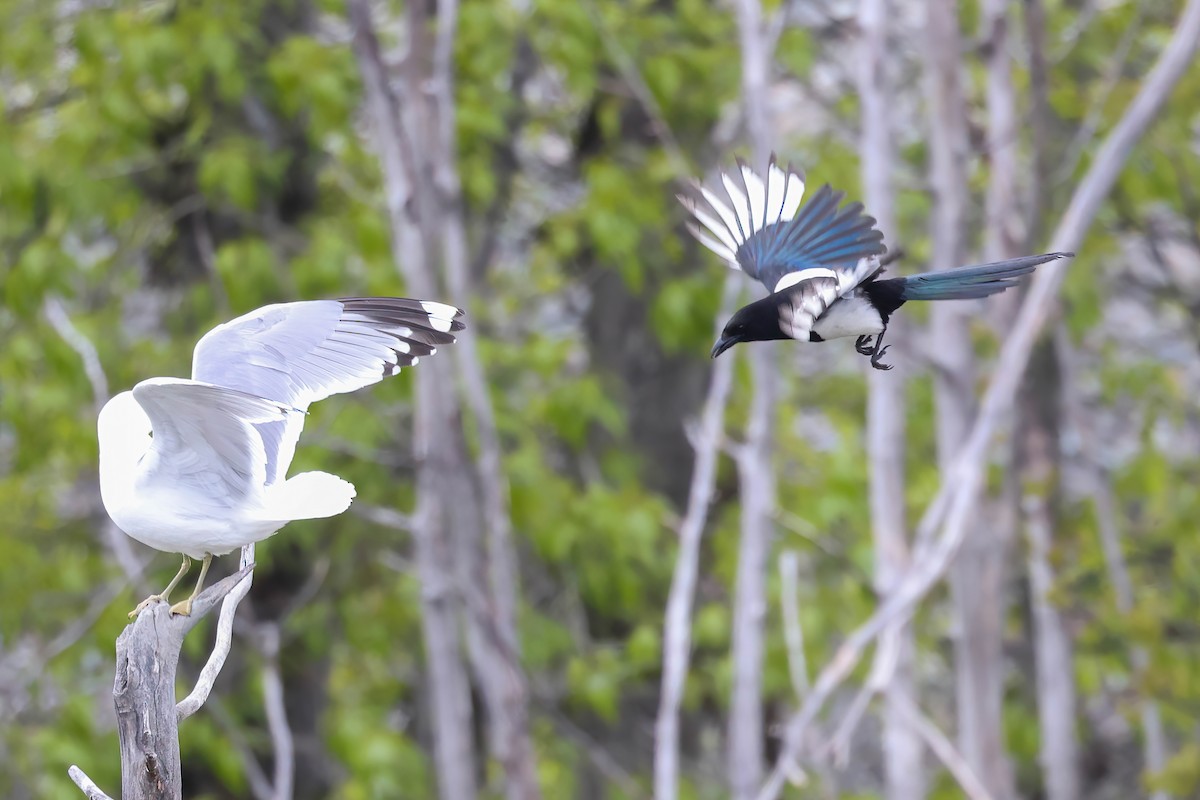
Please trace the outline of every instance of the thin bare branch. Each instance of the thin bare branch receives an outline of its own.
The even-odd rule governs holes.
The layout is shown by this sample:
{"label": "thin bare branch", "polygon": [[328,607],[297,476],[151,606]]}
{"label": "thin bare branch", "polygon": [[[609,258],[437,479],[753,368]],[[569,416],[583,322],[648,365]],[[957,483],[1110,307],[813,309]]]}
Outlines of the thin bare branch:
{"label": "thin bare branch", "polygon": [[68,770],[68,775],[89,800],[114,800],[104,792],[76,765],[71,765]]}
{"label": "thin bare branch", "polygon": [[682,181],[690,172],[687,159],[657,100],[644,79],[636,63],[607,24],[593,0],[585,0],[584,5],[600,37],[602,45],[627,86],[648,118],[655,135],[671,163],[676,179]]}
{"label": "thin bare branch", "polygon": [[251,543],[243,547],[240,554],[239,569],[246,574],[225,597],[220,610],[214,646],[192,692],[176,705],[177,722],[184,720],[200,709],[207,699],[223,667],[231,647],[234,619],[238,605],[250,590],[253,580],[254,552],[255,545]]}
{"label": "thin bare branch", "polygon": [[284,689],[280,672],[279,658],[280,632],[278,624],[270,623],[260,626],[259,633],[260,648],[264,661],[262,671],[263,703],[274,756],[273,800],[291,800],[293,793],[294,767],[294,739],[287,717],[284,698]]}
{"label": "thin bare branch", "polygon": [[898,707],[907,720],[951,773],[969,800],[993,800],[992,796],[948,737],[912,702],[911,698],[904,697]]}
{"label": "thin bare branch", "polygon": [[[679,528],[679,545],[664,620],[662,686],[655,730],[654,781],[656,800],[673,800],[678,795],[679,715],[691,651],[691,629],[696,585],[699,571],[700,547],[712,497],[730,387],[734,360],[720,361],[715,364],[693,443],[695,457],[686,510]],[[730,274],[727,278],[717,324],[721,325],[739,293],[739,276]]]}
{"label": "thin bare branch", "polygon": [[789,673],[797,700],[801,703],[811,688],[804,648],[803,632],[799,614],[798,584],[799,580],[799,556],[794,550],[786,550],[780,555],[779,566],[781,586],[780,604],[784,623],[784,632],[788,658]]}
{"label": "thin bare branch", "polygon": [[599,742],[564,715],[550,708],[547,712],[558,732],[581,748],[586,757],[605,778],[620,789],[621,793],[632,800],[640,800],[647,796],[636,778]]}
{"label": "thin bare branch", "polygon": [[60,298],[54,295],[47,295],[43,305],[43,311],[48,321],[58,334],[80,358],[92,389],[94,409],[97,415],[109,397],[108,382],[97,352],[92,342],[75,327]]}
{"label": "thin bare branch", "polygon": [[1132,46],[1142,32],[1145,6],[1139,3],[1134,5],[1134,18],[1126,25],[1114,51],[1105,58],[1106,67],[1099,92],[1093,94],[1094,98],[1066,149],[1053,175],[1051,183],[1056,184],[1069,181],[1087,149],[1094,141],[1102,123],[1105,109],[1109,107],[1110,97],[1125,74]]}
{"label": "thin bare branch", "polygon": [[[872,698],[892,686],[896,668],[901,658],[902,636],[902,626],[894,625],[884,630],[879,636],[871,671],[866,682],[852,701],[841,723],[826,746],[837,766],[843,767],[848,763],[852,738]],[[919,768],[919,763],[908,765],[912,768]]]}
{"label": "thin bare branch", "polygon": [[351,507],[351,513],[373,523],[393,530],[411,533],[414,527],[414,523],[412,515],[401,512],[391,508],[356,502]]}

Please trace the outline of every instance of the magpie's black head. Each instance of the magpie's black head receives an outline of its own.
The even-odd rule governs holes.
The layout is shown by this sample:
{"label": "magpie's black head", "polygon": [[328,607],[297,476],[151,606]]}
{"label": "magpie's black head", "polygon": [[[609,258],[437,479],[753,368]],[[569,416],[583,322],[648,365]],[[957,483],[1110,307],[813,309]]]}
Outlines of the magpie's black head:
{"label": "magpie's black head", "polygon": [[781,298],[777,295],[770,295],[740,309],[732,316],[725,326],[720,337],[713,347],[711,357],[715,358],[738,342],[763,341],[790,338],[781,328],[779,305]]}

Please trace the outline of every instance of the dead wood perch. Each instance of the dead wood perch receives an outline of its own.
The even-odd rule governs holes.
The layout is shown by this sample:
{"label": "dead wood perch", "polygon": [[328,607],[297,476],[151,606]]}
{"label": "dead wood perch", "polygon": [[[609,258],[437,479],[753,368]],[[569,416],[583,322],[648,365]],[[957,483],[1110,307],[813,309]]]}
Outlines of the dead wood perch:
{"label": "dead wood perch", "polygon": [[[253,562],[205,590],[194,600],[191,616],[172,616],[166,603],[159,603],[146,610],[120,634],[116,642],[116,672],[113,692],[118,724],[122,770],[122,800],[181,800],[182,794],[178,724],[193,708],[177,707],[175,695],[176,673],[183,640],[187,633],[216,606],[228,597],[230,602],[222,612],[214,655],[222,663],[228,651],[224,627],[232,628],[233,610],[249,588]],[[87,776],[74,765],[69,773],[88,797],[105,796],[89,780],[87,789],[81,781]],[[199,702],[203,702],[220,667],[213,670],[206,669],[200,683],[209,682]]]}

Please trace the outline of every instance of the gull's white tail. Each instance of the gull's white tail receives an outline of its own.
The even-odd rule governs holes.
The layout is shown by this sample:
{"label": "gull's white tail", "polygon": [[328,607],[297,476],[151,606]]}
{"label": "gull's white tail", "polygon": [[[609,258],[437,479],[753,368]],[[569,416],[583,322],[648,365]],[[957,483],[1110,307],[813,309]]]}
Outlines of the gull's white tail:
{"label": "gull's white tail", "polygon": [[356,494],[355,487],[350,483],[334,475],[324,472],[315,471],[298,474],[281,483],[268,487],[264,491],[262,517],[270,520],[285,521],[331,517],[344,512],[350,505]]}

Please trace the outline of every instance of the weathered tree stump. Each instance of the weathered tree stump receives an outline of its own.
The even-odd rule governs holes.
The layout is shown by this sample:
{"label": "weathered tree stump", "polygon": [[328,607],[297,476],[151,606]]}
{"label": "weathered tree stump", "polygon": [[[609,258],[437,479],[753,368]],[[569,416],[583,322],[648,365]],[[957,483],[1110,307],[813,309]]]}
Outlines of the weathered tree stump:
{"label": "weathered tree stump", "polygon": [[122,800],[180,800],[182,796],[178,723],[187,714],[177,707],[175,688],[177,667],[183,641],[187,633],[232,591],[254,569],[251,564],[207,589],[195,599],[190,616],[171,616],[167,602],[158,603],[142,612],[119,636],[116,643],[116,672],[114,686],[114,701],[117,714],[122,766]]}

